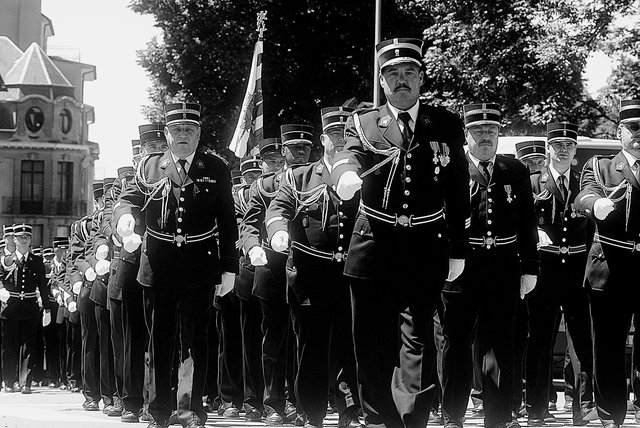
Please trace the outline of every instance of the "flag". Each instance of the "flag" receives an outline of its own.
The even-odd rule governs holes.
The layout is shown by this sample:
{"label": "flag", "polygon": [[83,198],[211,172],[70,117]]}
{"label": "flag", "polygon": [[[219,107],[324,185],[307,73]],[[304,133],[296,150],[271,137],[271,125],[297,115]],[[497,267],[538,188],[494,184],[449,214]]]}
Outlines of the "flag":
{"label": "flag", "polygon": [[231,141],[229,148],[241,159],[251,152],[253,148],[257,146],[263,135],[263,102],[261,82],[263,43],[262,37],[259,37],[256,43],[252,62],[250,75],[246,92],[234,134]]}

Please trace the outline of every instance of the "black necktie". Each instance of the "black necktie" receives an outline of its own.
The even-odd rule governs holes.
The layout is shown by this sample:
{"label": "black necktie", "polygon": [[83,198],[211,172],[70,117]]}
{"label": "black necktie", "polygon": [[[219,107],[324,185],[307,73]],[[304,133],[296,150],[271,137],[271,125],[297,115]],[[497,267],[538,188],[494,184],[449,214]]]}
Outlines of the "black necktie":
{"label": "black necktie", "polygon": [[489,161],[480,161],[479,163],[481,167],[483,173],[484,173],[487,180],[489,182],[491,178],[491,174],[489,170],[489,165],[492,163]]}
{"label": "black necktie", "polygon": [[183,183],[185,181],[187,172],[186,171],[186,159],[179,159],[178,161],[179,167],[180,165],[179,172],[179,173]]}
{"label": "black necktie", "polygon": [[562,196],[563,201],[566,201],[567,195],[567,189],[564,183],[566,178],[563,174],[558,177],[558,187]]}
{"label": "black necktie", "polygon": [[404,139],[406,143],[410,143],[413,135],[413,131],[412,131],[410,126],[411,116],[408,112],[401,112],[398,114],[398,118],[401,122],[403,126],[402,134]]}

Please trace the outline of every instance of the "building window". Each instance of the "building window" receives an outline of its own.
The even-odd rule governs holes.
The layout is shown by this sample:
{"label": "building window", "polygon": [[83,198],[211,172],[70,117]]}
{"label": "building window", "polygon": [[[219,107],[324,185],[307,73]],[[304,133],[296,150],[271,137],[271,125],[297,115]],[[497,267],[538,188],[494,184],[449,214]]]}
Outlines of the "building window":
{"label": "building window", "polygon": [[69,109],[63,108],[60,114],[61,127],[61,131],[65,134],[67,134],[71,131],[72,125],[72,115]]}
{"label": "building window", "polygon": [[21,171],[21,193],[20,210],[21,214],[43,214],[43,196],[44,174],[44,161],[23,160]]}
{"label": "building window", "polygon": [[73,183],[73,162],[58,162],[58,176],[59,192],[56,210],[56,215],[71,215],[72,211]]}
{"label": "building window", "polygon": [[45,117],[43,112],[40,108],[36,106],[31,106],[27,111],[25,115],[25,121],[27,129],[33,133],[36,133],[41,130],[44,124]]}
{"label": "building window", "polygon": [[32,248],[38,247],[43,245],[43,225],[34,224],[33,226],[32,224]]}
{"label": "building window", "polygon": [[66,225],[58,225],[56,229],[56,235],[54,236],[64,237],[68,237],[70,234],[70,226]]}

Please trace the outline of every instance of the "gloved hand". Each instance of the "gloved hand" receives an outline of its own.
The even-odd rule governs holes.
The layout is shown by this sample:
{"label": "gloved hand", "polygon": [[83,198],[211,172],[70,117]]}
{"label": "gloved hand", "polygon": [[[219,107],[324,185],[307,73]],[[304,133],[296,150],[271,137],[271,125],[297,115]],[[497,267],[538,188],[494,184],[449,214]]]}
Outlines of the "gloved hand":
{"label": "gloved hand", "polygon": [[553,242],[545,231],[541,229],[538,229],[538,233],[539,239],[537,246],[538,249],[545,246],[553,245]]}
{"label": "gloved hand", "polygon": [[449,258],[449,271],[447,279],[449,282],[453,281],[463,272],[465,265],[465,259],[457,259]]}
{"label": "gloved hand", "polygon": [[605,198],[600,198],[595,201],[593,209],[595,217],[600,220],[604,220],[608,215],[614,208],[614,203],[611,199]]}
{"label": "gloved hand", "polygon": [[254,266],[263,266],[267,264],[267,257],[265,251],[261,247],[256,245],[250,249],[248,254],[250,259],[251,264]]}
{"label": "gloved hand", "polygon": [[127,213],[122,215],[118,220],[117,226],[116,230],[119,235],[124,238],[134,233],[135,223],[135,219],[132,214]]}
{"label": "gloved hand", "polygon": [[6,303],[9,299],[10,298],[10,294],[8,290],[4,288],[1,288],[0,291],[0,302]]}
{"label": "gloved hand", "polygon": [[535,275],[525,274],[521,276],[520,287],[520,295],[521,299],[524,299],[525,295],[531,292],[535,288],[537,280],[537,276]]}
{"label": "gloved hand", "polygon": [[336,192],[342,200],[350,200],[355,194],[362,186],[362,181],[355,171],[345,171],[340,177],[337,184],[336,188]]}
{"label": "gloved hand", "polygon": [[141,244],[142,240],[140,235],[136,233],[134,233],[124,238],[123,239],[123,245],[126,251],[130,253],[132,253],[136,251]]}
{"label": "gloved hand", "polygon": [[106,260],[101,260],[96,263],[96,267],[95,270],[97,274],[97,275],[102,276],[108,273],[109,273],[110,265],[110,261]]}
{"label": "gloved hand", "polygon": [[90,267],[86,269],[85,274],[85,278],[89,281],[94,281],[97,275],[95,271],[92,267]]}
{"label": "gloved hand", "polygon": [[77,309],[77,303],[74,301],[73,301],[68,304],[68,309],[70,313],[74,313]]}
{"label": "gloved hand", "polygon": [[96,259],[100,261],[104,260],[108,257],[109,251],[109,247],[105,244],[101,244],[96,250]]}
{"label": "gloved hand", "polygon": [[72,285],[72,289],[73,293],[77,295],[81,291],[82,285],[83,284],[82,281],[77,281]]}
{"label": "gloved hand", "polygon": [[52,291],[51,291],[54,298],[57,298],[60,293],[60,292],[57,288],[53,288]]}
{"label": "gloved hand", "polygon": [[283,230],[278,230],[273,235],[270,242],[272,249],[278,252],[283,252],[287,250],[289,245],[289,235],[287,231]]}
{"label": "gloved hand", "polygon": [[216,287],[216,291],[217,295],[222,296],[226,295],[228,293],[233,290],[235,281],[235,274],[228,272],[222,272],[222,281],[220,287]]}
{"label": "gloved hand", "polygon": [[45,327],[49,325],[51,321],[51,314],[49,310],[45,310],[43,313],[42,322],[42,326]]}

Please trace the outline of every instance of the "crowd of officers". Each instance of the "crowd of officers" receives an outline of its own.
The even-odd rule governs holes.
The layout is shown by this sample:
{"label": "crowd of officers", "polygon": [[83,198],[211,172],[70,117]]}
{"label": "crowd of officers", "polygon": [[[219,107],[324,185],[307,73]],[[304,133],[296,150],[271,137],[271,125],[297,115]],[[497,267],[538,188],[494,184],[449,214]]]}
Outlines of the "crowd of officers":
{"label": "crowd of officers", "polygon": [[198,145],[200,138],[200,105],[191,102],[166,105],[164,124],[140,125],[133,166],[119,167],[117,177],[94,184],[95,211],[73,223],[68,237],[56,237],[46,250],[31,247],[31,225],[5,225],[1,261],[2,378],[5,392],[31,393],[32,380],[84,394],[84,410],[103,412],[127,422],[150,421],[149,427],[203,427],[209,412],[253,422],[321,427],[328,411],[338,412],[338,427],[425,427],[429,421],[462,428],[470,394],[475,414],[484,417],[485,427],[518,428],[518,417],[535,427],[554,421],[555,392],[552,385],[553,346],[562,314],[565,320],[567,339],[565,410],[571,410],[576,427],[599,418],[606,428],[619,428],[627,411],[625,347],[639,292],[632,275],[640,253],[640,100],[622,100],[618,133],[622,150],[614,156],[594,156],[579,173],[572,166],[578,142],[577,126],[567,122],[548,123],[546,141],[517,144],[517,159],[496,153],[501,117],[498,103],[465,104],[462,117],[420,101],[422,41],[415,39],[389,39],[376,46],[386,105],[356,111],[343,107],[322,108],[321,159],[310,163],[314,127],[303,124],[282,124],[280,137],[259,141],[259,156],[242,160],[239,174],[232,174],[224,160]]}

